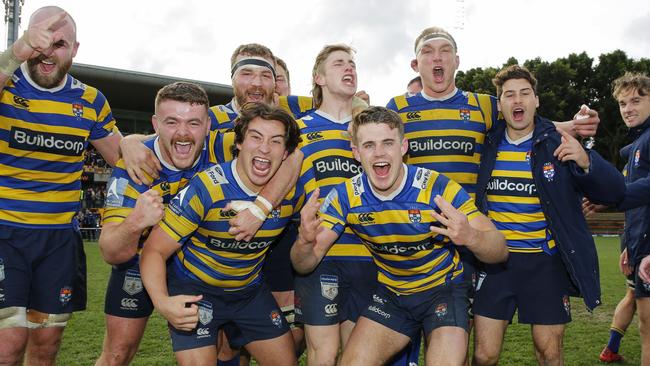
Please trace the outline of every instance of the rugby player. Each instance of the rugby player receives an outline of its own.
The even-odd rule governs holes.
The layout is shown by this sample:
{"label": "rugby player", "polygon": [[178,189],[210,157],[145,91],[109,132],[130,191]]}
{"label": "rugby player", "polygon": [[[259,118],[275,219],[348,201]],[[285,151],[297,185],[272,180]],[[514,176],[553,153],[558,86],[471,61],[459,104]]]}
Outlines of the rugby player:
{"label": "rugby player", "polygon": [[275,93],[279,96],[289,96],[291,93],[290,76],[289,71],[286,64],[284,60],[280,59],[279,57],[275,57],[276,65],[276,80]]}
{"label": "rugby player", "polygon": [[73,78],[68,73],[79,46],[76,37],[76,25],[71,16],[58,6],[48,6],[36,10],[30,18],[27,30],[14,44],[0,55],[0,82],[3,86],[0,113],[3,119],[0,152],[0,247],[0,339],[0,364],[15,365],[24,362],[28,364],[54,364],[63,331],[72,312],[85,309],[85,257],[81,240],[74,217],[79,208],[83,154],[89,141],[112,167],[118,159],[121,135],[117,129],[108,103],[100,91]]}
{"label": "rugby player", "polygon": [[618,102],[621,115],[634,140],[631,145],[625,170],[625,180],[627,189],[623,200],[616,205],[617,209],[625,212],[625,229],[624,236],[626,244],[626,248],[621,257],[621,267],[630,271],[635,277],[635,290],[636,306],[639,317],[639,326],[641,338],[641,365],[650,364],[650,239],[647,234],[649,230],[650,203],[648,193],[650,181],[650,111],[650,78],[644,74],[627,73],[621,77],[615,80],[613,84],[613,95]]}
{"label": "rugby player", "polygon": [[589,311],[601,304],[598,261],[595,245],[582,211],[582,197],[586,196],[593,202],[613,204],[619,201],[625,190],[622,174],[593,150],[586,151],[578,141],[567,132],[559,129],[550,121],[535,114],[539,104],[536,79],[528,70],[517,65],[511,65],[501,70],[492,81],[497,88],[498,108],[507,123],[493,126],[484,141],[476,195],[477,205],[505,236],[510,254],[506,263],[485,264],[484,271],[479,272],[473,309],[475,329],[475,348],[473,365],[497,365],[505,332],[517,310],[519,323],[530,324],[536,358],[540,365],[560,365],[564,363],[562,346],[565,326],[571,320],[569,296],[581,295]]}
{"label": "rugby player", "polygon": [[233,214],[225,206],[232,200],[253,201],[260,190],[276,173],[283,160],[298,146],[299,130],[293,118],[281,109],[261,103],[244,105],[235,127],[236,159],[229,163],[219,164],[200,173],[171,201],[159,226],[153,229],[144,246],[141,261],[142,280],[156,308],[169,322],[173,349],[180,365],[214,365],[217,360],[216,338],[218,329],[227,323],[236,327],[245,340],[246,348],[262,365],[290,365],[297,363],[289,328],[260,274],[266,252],[270,244],[280,234],[291,217],[301,207],[304,194],[299,190],[293,190],[271,214],[250,242],[237,241],[228,231],[229,217]]}
{"label": "rugby player", "polygon": [[401,119],[396,113],[382,107],[370,107],[353,118],[352,136],[354,157],[362,164],[363,172],[332,189],[324,200],[317,219],[318,191],[314,192],[301,213],[300,231],[291,253],[292,263],[299,273],[308,273],[317,266],[340,234],[349,226],[370,251],[378,268],[378,285],[352,332],[340,360],[341,365],[371,365],[384,364],[424,328],[427,347],[425,358],[427,365],[444,364],[462,364],[466,358],[468,335],[468,313],[467,284],[463,278],[463,267],[455,246],[466,246],[484,262],[502,262],[508,257],[504,239],[487,217],[477,211],[471,198],[458,184],[441,174],[424,168],[403,164],[402,159],[408,148]]}

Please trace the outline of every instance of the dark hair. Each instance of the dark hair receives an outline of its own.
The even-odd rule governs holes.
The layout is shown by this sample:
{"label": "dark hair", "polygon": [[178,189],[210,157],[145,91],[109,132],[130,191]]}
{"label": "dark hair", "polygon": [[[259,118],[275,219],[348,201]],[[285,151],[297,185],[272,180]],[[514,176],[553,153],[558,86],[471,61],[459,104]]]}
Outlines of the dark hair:
{"label": "dark hair", "polygon": [[197,84],[188,82],[174,82],[176,83],[169,84],[160,89],[157,94],[155,100],[155,106],[157,107],[162,101],[171,100],[205,106],[206,110],[209,108],[209,100],[207,94],[203,88]]}
{"label": "dark hair", "polygon": [[505,83],[509,80],[514,79],[525,79],[530,83],[532,88],[535,95],[537,95],[537,80],[533,74],[526,68],[518,65],[511,65],[504,68],[498,72],[492,80],[493,85],[496,87],[497,93],[497,98],[501,98],[500,97],[503,91],[502,88]]}
{"label": "dark hair", "polygon": [[403,138],[404,134],[404,127],[403,122],[400,117],[395,111],[379,106],[372,106],[360,112],[353,117],[352,124],[352,138],[356,143],[357,133],[360,126],[371,123],[382,124],[380,123],[387,124],[392,129],[397,128],[400,138]]}
{"label": "dark hair", "polygon": [[410,85],[417,82],[418,83],[421,85],[422,85],[421,75],[420,77],[419,75],[415,77],[408,82],[407,86],[411,86]]}
{"label": "dark hair", "polygon": [[241,107],[240,114],[234,122],[235,144],[233,147],[233,155],[237,156],[239,152],[235,145],[243,143],[247,131],[251,121],[258,117],[267,121],[279,121],[284,125],[285,131],[285,149],[290,155],[295,150],[300,142],[300,130],[296,122],[292,116],[281,108],[260,103],[246,103]]}

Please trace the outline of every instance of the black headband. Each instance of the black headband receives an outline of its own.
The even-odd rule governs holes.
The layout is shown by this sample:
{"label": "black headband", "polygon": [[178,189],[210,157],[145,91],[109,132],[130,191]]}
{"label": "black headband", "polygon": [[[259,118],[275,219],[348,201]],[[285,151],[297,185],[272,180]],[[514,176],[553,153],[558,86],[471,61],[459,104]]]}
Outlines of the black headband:
{"label": "black headband", "polygon": [[267,61],[255,58],[247,58],[241,60],[234,65],[231,70],[231,79],[233,78],[235,73],[237,69],[245,65],[254,65],[264,67],[270,69],[273,75],[274,81],[276,77],[276,73],[274,67],[268,62]]}

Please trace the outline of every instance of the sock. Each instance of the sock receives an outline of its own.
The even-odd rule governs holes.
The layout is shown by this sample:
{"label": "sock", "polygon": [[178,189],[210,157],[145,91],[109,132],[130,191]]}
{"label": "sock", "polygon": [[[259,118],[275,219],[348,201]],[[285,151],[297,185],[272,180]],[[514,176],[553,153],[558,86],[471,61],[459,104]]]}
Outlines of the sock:
{"label": "sock", "polygon": [[615,328],[611,328],[610,331],[610,338],[607,347],[613,352],[618,353],[620,345],[620,343],[624,335],[624,332],[619,329]]}

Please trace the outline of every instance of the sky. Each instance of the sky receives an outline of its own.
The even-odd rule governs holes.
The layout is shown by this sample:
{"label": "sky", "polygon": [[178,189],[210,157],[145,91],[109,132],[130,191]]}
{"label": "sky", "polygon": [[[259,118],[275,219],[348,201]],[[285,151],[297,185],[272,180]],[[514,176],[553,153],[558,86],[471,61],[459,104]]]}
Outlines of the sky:
{"label": "sky", "polygon": [[[76,19],[80,46],[75,62],[224,84],[230,84],[230,56],[237,45],[254,42],[264,44],[287,63],[291,74],[292,94],[309,95],[311,88],[311,70],[317,54],[325,44],[347,43],[356,49],[358,88],[368,91],[373,105],[385,105],[391,97],[405,92],[408,81],[417,75],[410,67],[415,39],[422,29],[435,25],[445,27],[457,40],[461,71],[479,67],[501,67],[511,56],[522,62],[537,57],[549,61],[583,51],[596,60],[600,54],[620,49],[635,59],[650,57],[650,1],[628,0],[607,1],[529,0],[510,1],[492,0],[303,0],[175,1],[153,0],[109,1],[75,0],[50,1],[24,0],[20,34],[26,28],[30,14],[43,5],[57,5],[65,9]],[[2,42],[6,44],[6,26]]]}

